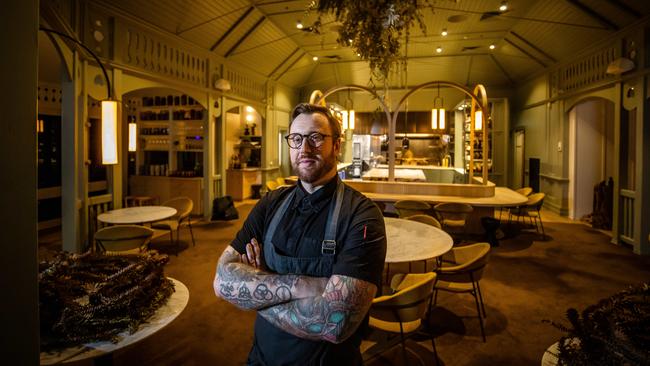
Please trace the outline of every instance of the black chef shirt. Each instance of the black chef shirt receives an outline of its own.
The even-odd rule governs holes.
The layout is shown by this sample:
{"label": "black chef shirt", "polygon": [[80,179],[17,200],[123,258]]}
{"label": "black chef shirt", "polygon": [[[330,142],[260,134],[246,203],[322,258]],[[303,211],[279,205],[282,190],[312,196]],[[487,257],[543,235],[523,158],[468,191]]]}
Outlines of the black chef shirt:
{"label": "black chef shirt", "polygon": [[[256,238],[261,245],[273,215],[283,200],[292,190],[296,190],[295,196],[278,226],[272,240],[279,254],[294,257],[321,257],[321,243],[324,237],[330,204],[335,195],[336,186],[340,179],[336,176],[323,187],[312,194],[308,193],[298,181],[297,186],[273,191],[263,197],[252,210],[238,234],[230,245],[240,253],[245,253],[245,246],[252,238]],[[337,244],[335,262],[332,269],[332,274],[342,275],[370,282],[381,288],[381,276],[385,258],[386,248],[385,227],[381,212],[370,200],[350,187],[345,187],[336,236]],[[256,320],[254,346],[251,357],[261,363],[268,365],[320,365],[335,364],[339,366],[360,364],[359,346],[361,342],[361,335],[367,324],[367,319],[351,337],[338,345],[324,341],[311,341],[294,336],[276,327],[258,315]]]}

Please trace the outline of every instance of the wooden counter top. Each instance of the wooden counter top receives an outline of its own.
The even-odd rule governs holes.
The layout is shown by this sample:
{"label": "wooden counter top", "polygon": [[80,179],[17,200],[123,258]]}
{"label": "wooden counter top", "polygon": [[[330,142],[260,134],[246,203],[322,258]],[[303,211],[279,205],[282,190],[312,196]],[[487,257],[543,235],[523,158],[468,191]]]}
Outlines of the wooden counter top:
{"label": "wooden counter top", "polygon": [[399,200],[416,200],[434,203],[449,202],[456,202],[465,203],[479,207],[511,207],[524,204],[528,201],[526,197],[506,187],[495,187],[495,195],[491,197],[469,197],[455,196],[433,195],[392,194],[380,193],[371,193],[361,192],[367,197],[374,201],[391,202],[395,202]]}

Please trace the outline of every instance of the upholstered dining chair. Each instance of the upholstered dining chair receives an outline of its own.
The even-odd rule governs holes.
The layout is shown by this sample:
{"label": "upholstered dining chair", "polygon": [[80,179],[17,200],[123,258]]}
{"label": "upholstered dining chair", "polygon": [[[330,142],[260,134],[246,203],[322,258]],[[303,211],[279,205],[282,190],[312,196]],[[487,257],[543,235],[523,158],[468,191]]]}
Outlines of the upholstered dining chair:
{"label": "upholstered dining chair", "polygon": [[464,203],[450,202],[436,204],[434,209],[444,230],[454,237],[455,242],[461,239],[464,232],[468,216],[473,212],[473,206]]}
{"label": "upholstered dining chair", "polygon": [[425,214],[431,210],[431,206],[427,202],[412,200],[400,200],[395,202],[394,206],[398,213],[400,218],[404,218],[418,214]]}
{"label": "upholstered dining chair", "polygon": [[109,255],[124,254],[136,254],[146,251],[151,238],[154,232],[152,229],[143,226],[135,225],[116,225],[102,228],[95,233],[94,238],[96,244],[96,251]]}
{"label": "upholstered dining chair", "polygon": [[528,196],[528,200],[525,205],[514,208],[509,211],[509,224],[512,220],[512,216],[517,216],[517,221],[518,223],[521,216],[525,222],[526,216],[529,220],[532,226],[533,223],[538,234],[540,226],[542,230],[542,234],[545,238],[545,233],[542,221],[541,213],[540,211],[543,205],[543,202],[545,197],[545,193],[535,193]]}
{"label": "upholstered dining chair", "polygon": [[434,299],[433,304],[437,304],[437,297],[438,291],[443,291],[455,293],[469,293],[474,297],[478,315],[482,337],[484,342],[486,341],[483,320],[486,316],[485,308],[479,283],[483,275],[483,272],[488,262],[491,247],[489,243],[477,243],[460,247],[454,247],[450,252],[446,253],[442,256],[441,265],[436,271],[438,275],[434,288]]}
{"label": "upholstered dining chair", "polygon": [[286,185],[285,179],[282,177],[278,177],[277,176],[276,181],[279,187],[280,186]]}
{"label": "upholstered dining chair", "polygon": [[[427,309],[430,305],[432,290],[437,273],[429,272],[420,274],[396,274],[391,281],[391,289],[395,292],[389,295],[378,297],[374,299],[370,309],[369,324],[371,328],[391,334],[400,336],[404,365],[408,364],[407,359],[406,336],[414,334],[420,328],[427,313]],[[370,358],[385,351],[384,344],[378,344],[367,351],[364,358]],[[429,333],[433,349],[433,354],[436,364],[438,364],[436,348],[433,335]]]}
{"label": "upholstered dining chair", "polygon": [[179,230],[182,223],[186,221],[190,231],[193,247],[195,244],[191,223],[190,215],[193,209],[193,201],[188,197],[181,196],[168,200],[161,205],[174,208],[178,211],[175,215],[168,219],[152,223],[152,228],[157,229],[169,230],[170,238],[171,242],[174,243],[173,232],[176,231],[176,244],[179,245]]}
{"label": "upholstered dining chair", "polygon": [[534,190],[530,187],[524,187],[517,189],[514,191],[525,196],[529,196],[532,192]]}
{"label": "upholstered dining chair", "polygon": [[266,187],[268,192],[275,190],[279,187],[278,182],[274,180],[270,180],[266,181]]}

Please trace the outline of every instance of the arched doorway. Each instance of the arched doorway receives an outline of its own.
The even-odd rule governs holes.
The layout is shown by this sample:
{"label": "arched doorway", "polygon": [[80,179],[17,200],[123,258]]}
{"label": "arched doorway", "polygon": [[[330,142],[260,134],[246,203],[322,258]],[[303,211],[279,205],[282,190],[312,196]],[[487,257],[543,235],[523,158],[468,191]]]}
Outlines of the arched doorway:
{"label": "arched doorway", "polygon": [[600,182],[614,176],[614,103],[606,99],[600,98],[589,98],[578,103],[568,111],[569,127],[569,217],[573,219],[580,219],[593,212],[593,198],[594,186]]}

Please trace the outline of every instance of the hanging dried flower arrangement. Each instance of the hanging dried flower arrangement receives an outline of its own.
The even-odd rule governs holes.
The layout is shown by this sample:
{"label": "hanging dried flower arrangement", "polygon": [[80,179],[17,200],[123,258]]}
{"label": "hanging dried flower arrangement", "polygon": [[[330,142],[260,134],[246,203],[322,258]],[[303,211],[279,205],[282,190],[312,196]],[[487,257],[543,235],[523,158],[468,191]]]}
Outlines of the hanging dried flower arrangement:
{"label": "hanging dried flower arrangement", "polygon": [[[392,67],[400,60],[401,45],[400,38],[408,36],[410,27],[417,21],[422,31],[426,33],[426,29],[421,11],[422,5],[418,6],[418,0],[317,0],[311,3],[311,8],[322,15],[332,13],[342,25],[339,30],[338,42],[342,45],[352,47],[361,58],[368,61],[373,76],[381,80],[387,78]],[[428,0],[420,1],[430,7]]]}

